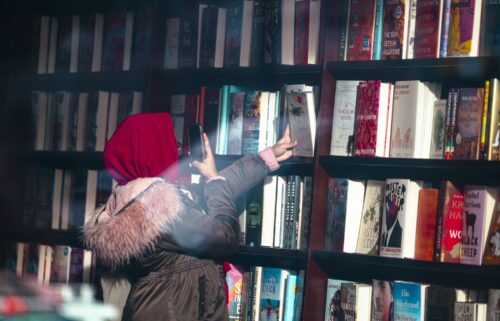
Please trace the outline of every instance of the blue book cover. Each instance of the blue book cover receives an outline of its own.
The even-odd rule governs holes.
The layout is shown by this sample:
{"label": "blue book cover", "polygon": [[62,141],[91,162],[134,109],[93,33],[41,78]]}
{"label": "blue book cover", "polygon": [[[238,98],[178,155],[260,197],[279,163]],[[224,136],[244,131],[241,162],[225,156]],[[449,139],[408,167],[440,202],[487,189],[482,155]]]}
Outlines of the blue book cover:
{"label": "blue book cover", "polygon": [[266,267],[262,269],[260,305],[260,321],[277,321],[279,317],[280,313],[281,305],[280,298],[280,294],[282,274],[282,270],[278,268],[270,268]]}
{"label": "blue book cover", "polygon": [[327,199],[327,213],[325,237],[325,250],[338,251],[343,251],[343,246],[344,238],[346,207],[348,187],[348,179],[343,179],[331,178],[329,181]]}
{"label": "blue book cover", "polygon": [[400,321],[404,320],[413,321],[424,321],[423,315],[424,307],[425,290],[423,285],[414,283],[400,282],[396,281],[394,284],[393,298],[394,296],[394,321]]}
{"label": "blue book cover", "polygon": [[298,286],[297,281],[299,276],[290,273],[286,279],[285,292],[284,314],[283,321],[295,321],[295,306],[297,294]]}

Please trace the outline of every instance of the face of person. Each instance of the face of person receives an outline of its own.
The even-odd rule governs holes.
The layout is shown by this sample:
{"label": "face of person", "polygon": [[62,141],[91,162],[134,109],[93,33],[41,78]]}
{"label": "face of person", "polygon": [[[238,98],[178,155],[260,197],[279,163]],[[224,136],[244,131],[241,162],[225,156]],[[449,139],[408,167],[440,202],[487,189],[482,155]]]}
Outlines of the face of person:
{"label": "face of person", "polygon": [[389,282],[385,281],[377,281],[373,288],[373,298],[376,308],[376,310],[381,312],[384,317],[384,321],[388,321],[390,318],[390,308],[392,300],[392,295],[391,288]]}

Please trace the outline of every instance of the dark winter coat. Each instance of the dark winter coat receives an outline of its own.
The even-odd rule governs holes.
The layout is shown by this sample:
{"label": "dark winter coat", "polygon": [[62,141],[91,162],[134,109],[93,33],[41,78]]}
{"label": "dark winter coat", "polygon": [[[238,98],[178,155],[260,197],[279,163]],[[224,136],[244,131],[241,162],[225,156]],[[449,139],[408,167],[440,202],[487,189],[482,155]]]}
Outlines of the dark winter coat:
{"label": "dark winter coat", "polygon": [[127,268],[132,282],[132,287],[125,306],[122,321],[171,321],[212,320],[223,321],[228,319],[223,272],[217,259],[233,254],[238,250],[240,231],[235,199],[264,178],[269,171],[264,161],[257,155],[250,155],[239,160],[219,173],[225,180],[217,179],[205,184],[190,187],[189,192],[180,190],[159,178],[139,178],[115,189],[105,206],[97,210],[85,227],[84,234],[86,243],[100,261],[111,270]]}

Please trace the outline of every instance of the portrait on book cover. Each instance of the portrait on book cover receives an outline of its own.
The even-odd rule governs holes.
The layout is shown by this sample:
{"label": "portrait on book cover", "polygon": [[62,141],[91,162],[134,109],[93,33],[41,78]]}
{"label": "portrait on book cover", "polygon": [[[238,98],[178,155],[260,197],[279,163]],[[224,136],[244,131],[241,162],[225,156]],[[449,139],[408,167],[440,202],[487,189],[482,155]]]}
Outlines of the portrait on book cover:
{"label": "portrait on book cover", "polygon": [[402,235],[401,216],[404,211],[405,202],[407,191],[406,185],[398,182],[391,182],[386,185],[385,211],[383,219],[383,224],[381,234],[381,246],[386,247],[395,247],[400,248],[401,246]]}

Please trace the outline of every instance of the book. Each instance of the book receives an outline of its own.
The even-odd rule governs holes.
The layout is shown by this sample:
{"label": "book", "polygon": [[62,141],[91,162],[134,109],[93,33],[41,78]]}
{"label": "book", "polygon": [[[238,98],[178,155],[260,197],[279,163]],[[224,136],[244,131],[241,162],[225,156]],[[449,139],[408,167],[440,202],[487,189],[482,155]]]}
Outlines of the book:
{"label": "book", "polygon": [[490,80],[490,86],[488,106],[488,113],[487,117],[488,121],[486,127],[487,133],[485,138],[486,140],[487,146],[485,147],[486,159],[491,160],[499,160],[500,136],[500,84],[498,79],[495,78]]}
{"label": "book", "polygon": [[51,225],[52,217],[52,213],[51,209],[53,201],[53,197],[55,200],[55,195],[53,195],[53,191],[55,175],[55,171],[53,168],[43,167],[38,167],[38,174],[36,180],[36,189],[37,193],[36,198],[36,209],[35,220],[34,224],[36,228],[43,229],[50,229]]}
{"label": "book", "polygon": [[237,266],[230,264],[230,270],[226,274],[226,280],[228,287],[228,304],[229,320],[243,320],[245,314],[244,313],[246,310],[246,302],[242,300],[243,286],[244,288],[243,279],[243,275],[244,271],[243,267]]}
{"label": "book", "polygon": [[439,58],[439,53],[440,47],[443,11],[443,5],[446,0],[440,0],[438,1],[416,1],[417,8],[416,15],[415,30],[414,53],[414,58]]}
{"label": "book", "polygon": [[452,2],[449,26],[447,57],[468,56],[478,56],[479,48],[480,23],[482,11],[482,0],[475,0],[465,1],[453,0]]}
{"label": "book", "polygon": [[497,320],[500,316],[500,290],[498,289],[489,289],[488,292],[487,316],[487,321],[493,321]]}
{"label": "book", "polygon": [[77,70],[80,72],[88,72],[92,70],[92,64],[94,51],[96,48],[94,47],[95,43],[94,39],[96,31],[96,22],[98,14],[86,14],[79,16],[80,23],[79,30],[78,58],[77,65],[78,63]]}
{"label": "book", "polygon": [[415,228],[417,212],[418,192],[420,188],[420,183],[407,179],[386,179],[385,197],[384,212],[382,217],[380,241],[380,256],[393,257],[406,257],[413,258],[415,247],[415,231],[410,230],[411,227]]}
{"label": "book", "polygon": [[250,66],[261,66],[264,62],[264,42],[265,34],[264,30],[266,21],[266,7],[267,1],[261,0],[253,0],[253,14],[252,27],[250,51]]}
{"label": "book", "polygon": [[325,316],[324,321],[338,321],[345,320],[345,316],[342,309],[341,304],[341,287],[342,281],[333,279],[328,279],[327,282],[326,303],[325,308]]}
{"label": "book", "polygon": [[58,245],[54,247],[53,257],[52,272],[50,276],[50,282],[61,283],[67,283],[69,279],[70,265],[71,251],[71,247],[62,245]]}
{"label": "book", "polygon": [[46,145],[47,125],[47,118],[49,115],[49,96],[47,92],[36,91],[32,93],[32,99],[33,125],[34,133],[33,138],[34,146],[34,150],[44,150],[50,147]]}
{"label": "book", "polygon": [[371,294],[371,285],[346,282],[341,282],[341,305],[346,321],[353,321],[357,320],[362,321],[366,321],[370,320]]}
{"label": "book", "polygon": [[[327,213],[325,225],[325,250],[341,252],[343,251],[351,253],[355,252],[358,233],[356,231],[359,227],[362,208],[363,204],[358,200],[363,199],[365,189],[364,182],[338,178],[330,178],[328,184],[327,209]],[[349,237],[348,241],[345,236]]]}
{"label": "book", "polygon": [[240,66],[240,55],[242,42],[243,8],[245,0],[240,0],[235,2],[231,6],[226,9],[226,26],[225,35],[224,58],[224,67],[233,67]]}
{"label": "book", "polygon": [[71,56],[72,40],[73,16],[69,15],[58,17],[57,41],[56,49],[55,68],[55,72],[70,72],[70,62]]}
{"label": "book", "polygon": [[479,153],[482,115],[483,109],[483,100],[484,88],[461,88],[459,98],[457,112],[455,137],[454,138],[454,159],[479,159]]}
{"label": "book", "polygon": [[263,193],[263,188],[262,184],[258,184],[249,191],[246,195],[246,227],[245,244],[251,246],[258,246],[261,242],[262,211]]}
{"label": "book", "polygon": [[481,56],[498,56],[500,53],[500,39],[499,22],[497,18],[500,13],[500,6],[498,2],[493,0],[484,0],[484,4],[482,20],[482,24],[480,30],[481,37],[480,44],[480,48],[479,52]]}
{"label": "book", "polygon": [[153,10],[151,6],[147,6],[147,7],[136,12],[133,23],[133,33],[131,47],[131,54],[130,69],[137,70],[147,70],[149,67],[151,58],[152,40],[152,36]]}
{"label": "book", "polygon": [[434,256],[434,243],[438,206],[439,189],[423,188],[419,192],[418,198],[417,221],[416,226],[415,249],[414,259],[421,260],[432,261]]}
{"label": "book", "polygon": [[259,148],[259,140],[261,108],[264,103],[267,104],[267,97],[264,97],[263,93],[258,91],[247,91],[245,94],[243,109],[243,123],[242,146],[242,155],[257,153]]}
{"label": "book", "polygon": [[240,155],[242,152],[242,145],[243,123],[243,112],[245,93],[243,92],[235,92],[230,94],[230,101],[228,125],[228,132],[227,151],[226,149],[228,155]]}
{"label": "book", "polygon": [[264,2],[265,9],[263,30],[264,32],[264,51],[263,49],[264,57],[263,62],[266,64],[281,64],[281,49],[282,42],[281,38],[282,22],[282,3],[290,1],[274,0]]}
{"label": "book", "polygon": [[423,321],[425,317],[425,310],[426,300],[425,291],[427,286],[419,284],[399,281],[394,281],[394,320],[410,320]]}
{"label": "book", "polygon": [[434,321],[452,321],[454,316],[454,304],[457,300],[457,296],[456,291],[454,288],[445,287],[441,286],[431,285],[426,288],[425,297],[426,295],[425,314],[425,320]]}
{"label": "book", "polygon": [[500,264],[500,203],[497,198],[493,215],[490,222],[487,222],[489,226],[488,233],[486,237],[486,246],[484,250],[484,255],[483,264]]}
{"label": "book", "polygon": [[366,183],[366,189],[364,197],[362,214],[359,231],[356,249],[356,253],[371,255],[378,255],[380,223],[384,205],[385,187],[385,181],[368,180]]}
{"label": "book", "polygon": [[294,46],[294,64],[308,64],[308,45],[309,31],[310,9],[310,5],[311,1],[307,0],[299,0],[295,2],[294,32],[295,37]]}
{"label": "book", "polygon": [[417,0],[409,0],[409,14],[407,43],[406,54],[406,59],[413,59],[414,57],[415,32],[416,17],[417,11]]}
{"label": "book", "polygon": [[370,60],[373,52],[373,47],[375,19],[375,0],[351,0],[350,3],[348,23],[347,52],[346,60],[350,61],[355,60]]}
{"label": "book", "polygon": [[50,16],[39,16],[34,24],[35,34],[39,34],[38,38],[34,37],[33,45],[34,47],[34,54],[37,55],[36,68],[36,72],[39,74],[43,74],[47,72],[48,52],[49,42]]}
{"label": "book", "polygon": [[371,321],[388,321],[392,320],[393,304],[393,282],[373,279],[372,284],[372,291],[371,314]]}
{"label": "book", "polygon": [[481,265],[485,248],[487,243],[487,231],[493,214],[495,202],[497,195],[497,191],[492,188],[487,188],[484,186],[473,186],[467,185],[464,189],[464,207],[463,205],[464,216],[462,226],[462,243],[460,257],[460,263],[468,264]]}
{"label": "book", "polygon": [[284,283],[283,276],[285,272],[283,269],[264,267],[262,270],[262,275],[260,291],[259,314],[259,321],[265,321],[278,320],[283,303],[282,301],[281,294],[284,290]]}
{"label": "book", "polygon": [[164,61],[164,69],[177,69],[179,66],[179,57],[180,37],[181,18],[177,17],[166,18],[166,39]]}
{"label": "book", "polygon": [[454,309],[454,321],[462,321],[466,320],[477,321],[486,320],[487,308],[487,303],[461,302],[455,302]]}
{"label": "book", "polygon": [[26,227],[34,227],[37,207],[37,180],[38,170],[35,166],[31,165],[26,167],[25,184],[24,195],[23,202],[24,200],[23,210],[22,225]]}
{"label": "book", "polygon": [[432,134],[431,143],[430,158],[435,159],[444,159],[445,135],[445,130],[446,112],[447,100],[436,100],[434,104],[432,126]]}
{"label": "book", "polygon": [[391,60],[406,59],[409,18],[410,4],[410,0],[388,0],[384,2],[384,13],[382,49],[381,60]]}
{"label": "book", "polygon": [[287,113],[288,121],[292,140],[297,140],[297,145],[292,151],[294,156],[303,156],[310,157],[314,156],[314,152],[316,129],[316,117],[313,93],[299,92],[286,93]]}
{"label": "book", "polygon": [[335,96],[332,126],[332,133],[330,151],[330,155],[347,156],[352,154],[352,146],[354,138],[354,126],[356,107],[357,88],[360,81],[353,81],[337,80],[335,88]]}

